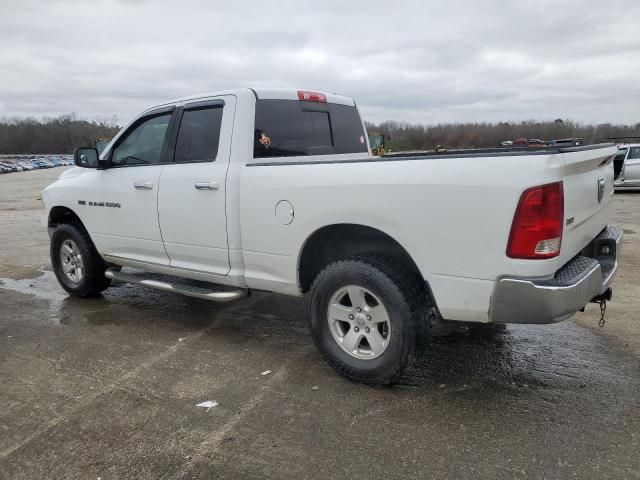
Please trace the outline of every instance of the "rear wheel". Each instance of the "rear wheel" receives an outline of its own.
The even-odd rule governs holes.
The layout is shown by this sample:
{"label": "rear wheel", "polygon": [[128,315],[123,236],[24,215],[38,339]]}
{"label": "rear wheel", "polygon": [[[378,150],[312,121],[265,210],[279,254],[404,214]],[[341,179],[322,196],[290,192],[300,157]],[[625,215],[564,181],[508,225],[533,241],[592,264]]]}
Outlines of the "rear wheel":
{"label": "rear wheel", "polygon": [[103,291],[110,286],[111,280],[106,278],[104,274],[107,266],[97,252],[94,245],[85,229],[81,225],[73,224],[61,224],[56,227],[51,238],[50,255],[54,272],[61,286],[69,293],[75,296],[84,297],[96,295]]}
{"label": "rear wheel", "polygon": [[358,256],[330,264],[316,278],[309,293],[309,313],[311,333],[315,343],[328,362],[341,374],[352,380],[375,385],[389,384],[398,380],[406,370],[412,366],[428,341],[428,304],[426,292],[420,279],[401,270],[389,260],[379,256]]}

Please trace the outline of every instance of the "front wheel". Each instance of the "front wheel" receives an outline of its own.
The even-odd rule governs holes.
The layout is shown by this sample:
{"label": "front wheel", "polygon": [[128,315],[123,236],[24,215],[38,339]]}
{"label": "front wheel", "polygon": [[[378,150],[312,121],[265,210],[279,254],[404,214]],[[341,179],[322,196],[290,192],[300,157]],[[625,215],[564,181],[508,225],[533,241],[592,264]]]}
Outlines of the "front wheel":
{"label": "front wheel", "polygon": [[50,253],[53,270],[60,284],[69,294],[80,297],[86,297],[96,295],[109,287],[112,281],[104,276],[107,266],[98,253],[86,230],[81,225],[69,224],[61,224],[56,227],[51,238]]}
{"label": "front wheel", "polygon": [[316,278],[310,290],[308,303],[311,333],[315,343],[327,361],[341,374],[352,380],[374,385],[383,385],[395,382],[411,367],[428,341],[429,322],[427,317],[428,305],[426,290],[419,279],[396,267],[390,260],[376,256],[357,256],[330,264]]}

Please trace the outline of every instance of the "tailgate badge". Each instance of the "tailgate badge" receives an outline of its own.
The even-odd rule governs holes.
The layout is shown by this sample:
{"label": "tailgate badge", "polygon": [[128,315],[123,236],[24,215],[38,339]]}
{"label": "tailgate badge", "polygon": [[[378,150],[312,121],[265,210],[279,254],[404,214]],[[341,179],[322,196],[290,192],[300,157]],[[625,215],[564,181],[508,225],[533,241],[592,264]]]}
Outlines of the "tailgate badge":
{"label": "tailgate badge", "polygon": [[597,181],[597,194],[598,202],[601,203],[604,195],[605,187],[605,182],[604,177],[600,177]]}

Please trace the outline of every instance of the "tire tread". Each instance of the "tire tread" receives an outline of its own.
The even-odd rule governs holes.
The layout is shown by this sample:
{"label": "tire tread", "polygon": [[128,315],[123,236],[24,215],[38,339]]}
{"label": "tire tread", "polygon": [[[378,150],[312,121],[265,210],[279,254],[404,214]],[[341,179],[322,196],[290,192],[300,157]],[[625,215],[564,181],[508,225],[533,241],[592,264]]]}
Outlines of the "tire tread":
{"label": "tire tread", "polygon": [[402,358],[397,362],[399,366],[383,376],[378,376],[374,378],[360,374],[358,369],[348,365],[327,352],[319,338],[316,338],[313,327],[311,330],[314,340],[324,359],[339,373],[351,380],[372,385],[387,385],[397,382],[407,370],[411,368],[423,353],[428,343],[430,327],[428,317],[428,311],[431,303],[423,280],[417,275],[400,269],[391,258],[378,254],[372,253],[352,256],[329,264],[316,276],[308,294],[308,311],[310,323],[314,314],[312,304],[313,298],[324,279],[332,272],[352,268],[355,262],[373,267],[378,272],[370,272],[374,274],[381,275],[391,281],[405,300],[404,308],[408,308],[408,312],[403,312],[410,323],[407,327],[413,331],[412,341],[403,351]]}
{"label": "tire tread", "polygon": [[[52,236],[51,247],[51,256],[54,272],[58,278],[60,284],[70,295],[81,297],[88,297],[98,295],[111,285],[111,280],[105,277],[104,273],[107,268],[107,264],[101,258],[89,234],[81,223],[75,222],[61,224],[56,227]],[[58,260],[54,257],[60,254],[56,250],[55,246],[57,242],[54,241],[55,236],[64,233],[70,236],[74,234],[80,237],[83,244],[81,248],[83,248],[89,252],[83,259],[85,270],[85,276],[79,287],[75,289],[70,288],[61,278],[62,273],[57,271],[56,266]]]}

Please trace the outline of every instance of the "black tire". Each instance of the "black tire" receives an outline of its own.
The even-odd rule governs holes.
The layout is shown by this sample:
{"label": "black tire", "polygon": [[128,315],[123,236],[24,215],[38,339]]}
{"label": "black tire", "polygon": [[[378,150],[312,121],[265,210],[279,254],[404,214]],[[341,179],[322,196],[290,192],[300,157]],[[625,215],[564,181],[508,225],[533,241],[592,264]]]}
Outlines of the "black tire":
{"label": "black tire", "polygon": [[[315,278],[308,295],[308,309],[312,338],[324,358],[342,375],[353,381],[374,385],[387,385],[396,382],[415,362],[421,355],[427,345],[429,338],[429,302],[426,288],[422,280],[400,268],[390,260],[376,255],[365,255],[352,257],[330,264]],[[356,358],[341,347],[331,330],[328,318],[328,309],[332,296],[348,285],[356,285],[367,290],[380,300],[386,310],[389,320],[391,334],[385,351],[379,357],[368,359]]]}
{"label": "black tire", "polygon": [[[96,296],[110,286],[111,280],[105,277],[106,264],[99,255],[89,235],[81,224],[60,224],[55,229],[51,238],[50,253],[53,270],[61,286],[71,295],[79,297]],[[63,244],[67,240],[73,241],[80,251],[83,265],[83,274],[79,281],[75,282],[68,278],[62,268],[62,261],[60,257],[60,251]]]}

